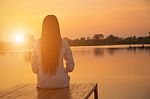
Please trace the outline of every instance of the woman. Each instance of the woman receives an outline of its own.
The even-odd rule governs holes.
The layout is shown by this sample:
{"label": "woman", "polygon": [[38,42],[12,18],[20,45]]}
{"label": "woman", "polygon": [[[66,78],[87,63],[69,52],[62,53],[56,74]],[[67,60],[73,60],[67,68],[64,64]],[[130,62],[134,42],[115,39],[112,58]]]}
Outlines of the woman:
{"label": "woman", "polygon": [[[70,47],[68,43],[65,39],[61,39],[60,31],[58,21],[55,15],[49,15],[44,18],[44,19],[42,27],[42,35],[40,40],[38,40],[34,47],[31,61],[31,65],[33,72],[37,74],[37,88],[50,89],[60,88],[69,87],[69,84],[70,78],[68,74],[68,73],[73,71],[74,67],[74,61]],[[63,61],[63,57],[66,61],[66,65],[64,68]]]}

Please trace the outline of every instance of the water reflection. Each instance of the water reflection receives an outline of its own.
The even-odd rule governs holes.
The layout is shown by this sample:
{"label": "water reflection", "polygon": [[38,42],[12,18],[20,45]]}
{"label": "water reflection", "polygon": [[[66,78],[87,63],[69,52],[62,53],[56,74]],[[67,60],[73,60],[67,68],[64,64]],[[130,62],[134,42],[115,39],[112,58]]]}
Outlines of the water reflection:
{"label": "water reflection", "polygon": [[140,52],[147,53],[150,57],[150,46],[142,47],[130,47],[132,48],[128,47],[118,47],[114,48],[116,47],[110,48],[112,47],[108,48],[102,48],[98,46],[94,46],[92,47],[87,48],[85,47],[78,47],[80,48],[74,47],[72,49],[74,54],[80,56],[84,56],[84,57],[88,56],[92,56],[94,55],[96,57],[103,57],[108,54],[108,55],[112,56],[118,53],[126,52],[126,51],[130,53],[135,53],[135,54]]}
{"label": "water reflection", "polygon": [[[150,55],[150,47],[136,47],[120,48],[103,48],[95,47],[93,48],[84,48],[76,49],[72,48],[73,52],[73,54],[84,56],[86,57],[87,56],[94,55],[96,57],[103,57],[107,54],[111,56],[112,56],[120,52],[124,51],[136,53],[138,52],[142,52],[146,53],[144,52],[148,53],[149,57]],[[30,63],[32,52],[33,51],[19,51],[21,52],[15,51],[8,51],[4,52],[0,52],[0,56],[2,57],[7,56],[7,54],[12,57],[15,56],[19,56],[24,59],[24,60],[26,63]]]}
{"label": "water reflection", "polygon": [[129,50],[127,51],[132,51],[136,53],[138,51],[144,51],[148,53],[150,56],[150,46],[145,46],[147,47],[132,47],[126,48]]}
{"label": "water reflection", "polygon": [[32,51],[28,51],[24,50],[25,51],[4,51],[0,52],[0,58],[2,58],[8,61],[13,59],[18,58],[21,60],[23,59],[25,61],[23,62],[30,63]]}
{"label": "water reflection", "polygon": [[104,55],[104,49],[98,48],[94,48],[94,55],[97,57],[103,57]]}
{"label": "water reflection", "polygon": [[0,56],[5,56],[6,54],[6,52],[0,52]]}
{"label": "water reflection", "polygon": [[[111,56],[112,56],[117,53],[122,51],[126,51],[133,52],[135,53],[140,51],[141,53],[143,51],[149,54],[150,56],[150,47],[145,47],[143,48],[139,47],[135,47],[133,48],[94,48],[93,54],[97,57],[105,57],[103,56],[107,53]],[[86,50],[84,50],[84,53],[86,53]]]}

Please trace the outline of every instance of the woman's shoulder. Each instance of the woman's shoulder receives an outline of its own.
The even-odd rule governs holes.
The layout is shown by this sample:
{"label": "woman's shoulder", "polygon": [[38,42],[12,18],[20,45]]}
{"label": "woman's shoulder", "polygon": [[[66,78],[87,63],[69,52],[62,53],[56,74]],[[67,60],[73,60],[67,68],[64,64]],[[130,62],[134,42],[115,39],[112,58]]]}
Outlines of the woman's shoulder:
{"label": "woman's shoulder", "polygon": [[37,46],[40,44],[40,39],[38,39],[34,41],[34,45]]}
{"label": "woman's shoulder", "polygon": [[67,40],[63,38],[62,39],[62,43],[65,43]]}
{"label": "woman's shoulder", "polygon": [[33,46],[34,51],[35,50],[39,49],[40,45],[40,39],[38,39],[34,41]]}
{"label": "woman's shoulder", "polygon": [[63,46],[67,46],[68,45],[68,41],[66,39],[62,38],[62,44]]}

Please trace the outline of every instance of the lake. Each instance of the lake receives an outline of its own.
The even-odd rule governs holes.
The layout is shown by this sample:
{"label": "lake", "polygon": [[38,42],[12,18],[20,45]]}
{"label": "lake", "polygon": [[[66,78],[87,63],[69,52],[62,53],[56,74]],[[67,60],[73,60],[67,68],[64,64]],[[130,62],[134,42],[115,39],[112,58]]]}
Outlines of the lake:
{"label": "lake", "polygon": [[[98,82],[98,87],[99,95],[101,99],[150,99],[150,48],[144,48],[140,47],[136,48],[127,48],[130,46],[126,45],[114,45],[110,46],[83,46],[73,47],[71,48],[74,56],[75,62],[75,71],[70,74],[71,78],[71,82],[81,83],[82,82]],[[14,86],[15,85],[23,83],[36,83],[36,75],[32,73],[31,67],[30,64],[31,55],[31,51],[7,51],[3,52],[0,52],[0,90],[3,90]]]}

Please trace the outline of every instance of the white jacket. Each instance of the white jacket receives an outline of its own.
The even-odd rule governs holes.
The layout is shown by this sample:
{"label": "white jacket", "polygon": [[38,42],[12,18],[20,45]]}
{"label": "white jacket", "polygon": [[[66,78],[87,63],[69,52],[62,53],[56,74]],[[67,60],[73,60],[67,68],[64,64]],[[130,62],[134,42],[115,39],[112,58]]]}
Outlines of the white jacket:
{"label": "white jacket", "polygon": [[[72,72],[74,68],[74,61],[70,47],[68,43],[65,39],[62,39],[62,47],[60,51],[59,61],[58,66],[56,73],[56,75],[52,75],[43,73],[42,66],[41,50],[41,46],[40,45],[39,40],[38,40],[33,49],[33,55],[32,53],[31,63],[32,71],[37,74],[37,87],[42,88],[48,89],[59,88],[67,87],[69,86],[70,78],[68,74],[68,72]],[[66,67],[64,67],[63,60],[64,58],[66,61]]]}

